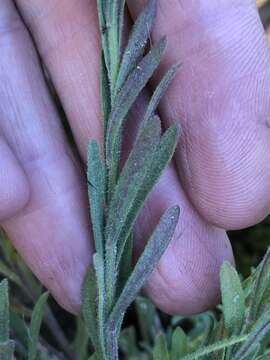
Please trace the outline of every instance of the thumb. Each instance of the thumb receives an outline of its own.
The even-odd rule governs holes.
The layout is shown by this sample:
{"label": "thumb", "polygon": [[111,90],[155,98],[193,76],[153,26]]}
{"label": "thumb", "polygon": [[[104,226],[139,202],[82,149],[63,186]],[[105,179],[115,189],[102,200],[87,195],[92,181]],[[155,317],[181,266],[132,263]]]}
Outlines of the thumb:
{"label": "thumb", "polygon": [[4,138],[0,135],[0,161],[1,165],[0,170],[0,185],[1,183],[0,191],[0,222],[12,216],[24,207],[28,201],[30,192],[27,178],[25,174],[18,161],[12,152]]}

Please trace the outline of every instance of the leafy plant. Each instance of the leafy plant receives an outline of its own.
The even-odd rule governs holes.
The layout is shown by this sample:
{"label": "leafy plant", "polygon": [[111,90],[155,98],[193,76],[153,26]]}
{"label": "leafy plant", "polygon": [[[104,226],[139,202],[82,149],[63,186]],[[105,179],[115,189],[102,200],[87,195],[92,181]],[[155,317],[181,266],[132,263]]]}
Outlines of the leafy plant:
{"label": "leafy plant", "polygon": [[118,339],[125,312],[133,301],[164,253],[174,233],[179,217],[179,206],[169,209],[162,217],[132,272],[132,230],[137,217],[148,195],[173,155],[178,137],[178,129],[174,124],[161,136],[161,122],[155,111],[162,96],[179,67],[175,65],[163,78],[153,95],[139,129],[135,143],[122,170],[120,170],[120,159],[123,127],[130,109],[158,66],[166,46],[166,40],[162,39],[145,54],[145,49],[156,11],[156,0],[151,0],[135,23],[125,50],[121,51],[122,44],[121,40],[122,34],[125,1],[100,1],[98,3],[99,16],[102,39],[102,62],[101,95],[104,123],[104,161],[99,147],[95,140],[90,141],[88,157],[88,178],[91,215],[96,251],[93,260],[93,268],[89,272],[85,283],[83,313],[95,351],[94,359],[118,359]]}
{"label": "leafy plant", "polygon": [[[194,360],[198,359],[205,360],[266,360],[270,359],[269,345],[270,341],[270,298],[269,294],[270,260],[270,249],[268,251],[262,262],[249,278],[241,284],[240,278],[234,268],[228,263],[224,264],[221,271],[222,305],[219,310],[219,314],[213,312],[209,312],[189,318],[179,317],[172,317],[170,326],[165,330],[160,326],[161,322],[158,313],[147,299],[137,298],[137,306],[138,318],[145,318],[142,332],[143,340],[139,346],[135,328],[131,327],[121,333],[120,346],[127,359],[137,360],[142,359]],[[185,326],[187,320],[192,323],[191,330],[184,332],[181,325]]]}
{"label": "leafy plant", "polygon": [[[24,359],[33,360],[91,360],[123,359],[136,360],[270,360],[270,249],[263,260],[247,279],[242,281],[236,270],[228,262],[223,265],[220,276],[221,283],[222,303],[217,309],[192,317],[164,317],[150,301],[137,295],[167,247],[172,237],[179,218],[179,210],[177,206],[166,211],[149,240],[141,256],[132,271],[133,225],[148,195],[173,155],[179,133],[174,125],[161,134],[161,125],[156,110],[160,100],[179,68],[176,64],[167,72],[154,92],[142,120],[134,145],[124,166],[120,169],[122,133],[130,109],[158,66],[165,49],[166,40],[162,39],[155,45],[146,51],[150,31],[155,18],[156,0],[150,0],[134,25],[126,47],[122,51],[122,36],[125,0],[98,0],[98,8],[102,41],[101,72],[101,101],[104,123],[104,150],[93,140],[89,143],[88,162],[88,185],[92,225],[96,248],[92,267],[88,272],[85,280],[82,298],[83,304],[83,317],[69,318],[69,331],[63,331],[59,311],[56,319],[53,310],[54,306],[39,282],[28,269],[11,245],[4,233],[0,233],[0,273],[3,279],[0,283],[0,360]],[[265,243],[249,241],[248,246],[254,250],[245,252],[244,271],[249,270],[251,261],[250,254],[256,252],[256,261],[265,247]],[[264,224],[244,232],[253,240],[256,236],[268,238],[269,219]],[[132,324],[122,329],[123,320],[128,308],[135,299]],[[8,286],[12,291],[8,295]]]}

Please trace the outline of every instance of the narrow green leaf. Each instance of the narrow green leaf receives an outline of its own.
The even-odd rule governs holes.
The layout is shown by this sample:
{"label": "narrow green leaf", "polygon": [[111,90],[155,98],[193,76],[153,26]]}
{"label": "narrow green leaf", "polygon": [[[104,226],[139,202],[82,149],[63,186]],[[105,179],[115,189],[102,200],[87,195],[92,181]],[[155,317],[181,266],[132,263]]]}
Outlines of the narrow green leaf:
{"label": "narrow green leaf", "polygon": [[163,333],[160,333],[157,337],[155,341],[155,344],[153,352],[153,360],[170,360],[169,354],[167,346],[166,338]]}
{"label": "narrow green leaf", "polygon": [[[119,246],[119,236],[124,227],[130,210],[134,205],[136,195],[153,160],[153,157],[160,141],[161,125],[159,118],[154,117],[145,121],[137,138],[134,146],[121,174],[120,178],[109,206],[108,217],[106,229],[106,277],[108,278],[107,291],[109,295],[110,303],[112,304],[114,296],[116,284],[116,280],[118,276],[118,266],[121,261],[121,256],[127,240],[130,235],[130,231],[126,232],[124,241]],[[119,260],[117,263],[117,256]]]}
{"label": "narrow green leaf", "polygon": [[10,281],[11,281],[15,284],[21,288],[25,288],[24,287],[18,275],[15,273],[7,266],[1,261],[0,262],[0,274],[6,278]]}
{"label": "narrow green leaf", "polygon": [[116,87],[117,93],[121,89],[125,82],[128,76],[134,69],[140,60],[144,53],[145,47],[150,34],[151,29],[156,15],[156,6],[157,0],[149,0],[145,8],[141,13],[135,23],[132,30],[127,46],[124,53],[119,72]]}
{"label": "narrow green leaf", "polygon": [[165,133],[162,137],[158,149],[155,154],[152,162],[146,173],[139,189],[138,190],[134,204],[135,204],[126,215],[126,221],[119,236],[118,244],[118,258],[117,263],[119,263],[127,235],[131,230],[136,220],[138,215],[144,204],[147,197],[152,189],[159,179],[166,167],[170,161],[174,153],[179,135],[178,128],[173,124]]}
{"label": "narrow green leaf", "polygon": [[124,249],[121,261],[120,260],[119,271],[119,276],[117,289],[117,293],[120,294],[122,290],[132,271],[132,266],[133,246],[133,234],[131,233],[127,239]]}
{"label": "narrow green leaf", "polygon": [[[117,244],[119,235],[125,224],[128,213],[134,204],[134,202],[137,193],[147,173],[155,155],[158,146],[160,142],[161,132],[161,124],[158,117],[153,117],[145,121],[143,125],[128,159],[121,174],[112,199],[109,206],[107,227],[106,228],[106,240],[107,244]],[[121,218],[121,222],[116,220]]]}
{"label": "narrow green leaf", "polygon": [[120,49],[121,49],[122,43],[123,28],[124,22],[124,17],[126,0],[117,0],[117,5],[118,27],[118,36]]}
{"label": "narrow green leaf", "polygon": [[93,258],[94,266],[96,274],[97,279],[98,299],[98,322],[99,342],[100,345],[99,348],[100,353],[96,355],[102,356],[99,354],[105,355],[105,341],[106,343],[105,334],[105,330],[106,308],[106,303],[107,297],[105,289],[104,266],[104,262],[102,257],[97,253],[93,256]]}
{"label": "narrow green leaf", "polygon": [[248,355],[254,351],[254,349],[257,345],[257,344],[262,342],[266,339],[268,339],[270,332],[270,309],[267,310],[253,326],[251,330],[250,334],[245,342],[241,347],[233,358],[232,360],[245,360]]}
{"label": "narrow green leaf", "polygon": [[177,360],[187,354],[188,350],[188,340],[186,335],[184,331],[179,327],[177,327],[174,331],[172,337],[172,342],[171,349],[170,360]]}
{"label": "narrow green leaf", "polygon": [[110,69],[110,56],[108,44],[108,33],[106,16],[107,0],[97,0],[97,5],[99,21],[101,38],[102,42],[102,52],[104,55],[104,61],[106,69],[109,75]]}
{"label": "narrow green leaf", "polygon": [[117,100],[113,108],[108,122],[106,138],[106,162],[108,174],[108,186],[109,198],[117,180],[119,167],[119,158],[121,142],[120,138],[124,121],[130,109],[137,97],[148,81],[159,64],[166,45],[166,40],[162,39],[156,46],[151,49],[129,76],[123,87],[117,96]]}
{"label": "narrow green leaf", "polygon": [[[28,328],[26,324],[24,319],[14,311],[11,311],[10,314],[10,328],[12,329],[12,333],[15,338],[18,339],[25,349],[27,349],[28,341]],[[24,355],[26,356],[26,352]]]}
{"label": "narrow green leaf", "polygon": [[15,345],[14,341],[13,341],[9,340],[11,341],[1,342],[0,345],[0,359],[3,360],[13,360],[14,358]]}
{"label": "narrow green leaf", "polygon": [[[132,105],[141,91],[145,86],[160,63],[163,54],[166,46],[166,40],[167,39],[163,38],[146,54],[138,65],[131,73],[128,77],[124,85],[119,93],[117,97],[117,101],[114,106],[109,121],[108,134],[110,134],[109,138],[113,140],[116,135],[116,130],[122,127],[123,121]],[[111,148],[108,145],[107,148]]]}
{"label": "narrow green leaf", "polygon": [[102,53],[101,60],[101,74],[100,78],[101,106],[103,117],[104,137],[105,137],[107,126],[109,116],[111,109],[111,100],[110,89],[108,73],[106,66],[104,57],[104,53]]}
{"label": "narrow green leaf", "polygon": [[34,308],[31,319],[29,331],[28,352],[28,360],[33,360],[37,359],[38,343],[39,339],[39,335],[43,317],[46,304],[49,295],[46,291],[46,293],[42,294],[38,300]]}
{"label": "narrow green leaf", "polygon": [[263,296],[265,291],[269,288],[270,280],[270,248],[269,248],[262,262],[259,266],[259,270],[256,274],[256,279],[254,283],[254,285],[251,291],[252,300],[251,303],[249,312],[247,316],[246,326],[244,327],[249,328],[251,324],[252,325],[257,317],[260,307],[260,305],[265,305],[262,302]]}
{"label": "narrow green leaf", "polygon": [[242,288],[241,282],[237,272],[230,263],[226,262],[222,265],[221,274],[221,286],[223,309],[225,323],[225,327],[229,335],[236,335],[240,333],[243,323],[245,316],[245,297],[244,292]]}
{"label": "narrow green leaf", "polygon": [[[85,322],[82,318],[78,316],[77,318],[76,316],[76,334],[74,339],[72,342],[72,348],[77,355],[78,359],[79,360],[86,360],[89,354],[88,350],[89,348],[89,337]],[[84,301],[84,299],[81,300]]]}
{"label": "narrow green leaf", "polygon": [[0,343],[5,343],[9,341],[9,309],[8,288],[8,282],[5,278],[0,284]]}
{"label": "narrow green leaf", "polygon": [[158,85],[152,96],[147,108],[146,115],[145,113],[145,118],[147,118],[153,116],[158,106],[161,99],[164,95],[175,76],[180,68],[180,64],[176,64],[166,73]]}
{"label": "narrow green leaf", "polygon": [[208,356],[214,353],[216,353],[222,350],[241,343],[245,341],[247,339],[247,335],[242,335],[240,336],[231,338],[220,341],[206,347],[203,347],[192,353],[185,356],[180,359],[183,360],[196,360],[206,356]]}
{"label": "narrow green leaf", "polygon": [[95,140],[92,140],[89,145],[88,156],[88,191],[90,203],[91,215],[92,224],[95,242],[96,250],[102,257],[104,252],[104,241],[103,237],[104,225],[104,217],[105,195],[105,170],[103,162],[100,155],[100,151],[99,146]]}
{"label": "narrow green leaf", "polygon": [[103,33],[103,30],[106,23],[105,16],[105,6],[106,0],[97,0],[97,4],[99,19],[101,33]]}
{"label": "narrow green leaf", "polygon": [[97,318],[97,284],[95,272],[93,268],[90,268],[88,271],[84,281],[82,293],[82,311],[87,331],[90,338],[92,342],[92,344],[96,349],[99,343],[98,327]]}
{"label": "narrow green leaf", "polygon": [[110,322],[116,324],[136,297],[139,292],[151,273],[152,273],[168,246],[173,236],[179,219],[179,207],[175,206],[165,212],[146,246],[124,288],[110,316]]}
{"label": "narrow green leaf", "polygon": [[113,93],[115,86],[119,69],[120,61],[120,45],[119,41],[120,41],[119,37],[118,8],[118,0],[109,1],[106,7],[106,31],[105,35],[107,39],[107,46],[109,58],[110,68],[109,74],[111,89],[111,93]]}

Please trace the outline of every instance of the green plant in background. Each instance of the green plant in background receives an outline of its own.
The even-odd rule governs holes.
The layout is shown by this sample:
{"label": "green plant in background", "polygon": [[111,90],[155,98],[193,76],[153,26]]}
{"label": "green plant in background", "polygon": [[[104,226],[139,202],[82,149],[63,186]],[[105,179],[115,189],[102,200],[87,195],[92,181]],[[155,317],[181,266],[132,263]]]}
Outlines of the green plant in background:
{"label": "green plant in background", "polygon": [[[218,309],[219,314],[213,312],[209,312],[189,318],[179,317],[173,317],[166,330],[162,328],[159,316],[152,304],[147,299],[137,298],[136,307],[141,327],[142,341],[139,347],[134,326],[124,330],[120,341],[120,346],[127,359],[137,360],[141,359],[166,360],[194,360],[198,359],[207,360],[270,360],[270,352],[268,348],[270,341],[270,289],[269,285],[270,279],[270,249],[261,263],[249,278],[242,285],[236,270],[228,263],[224,264],[221,271],[221,285],[223,306]],[[187,327],[187,320],[191,331],[184,332],[181,326]]]}
{"label": "green plant in background", "polygon": [[[222,306],[213,311],[191,317],[176,316],[164,319],[163,315],[158,312],[150,301],[138,296],[135,302],[136,323],[123,329],[120,335],[119,345],[123,359],[136,360],[193,360],[197,359],[208,360],[270,360],[270,351],[269,347],[270,337],[270,250],[268,250],[261,264],[252,272],[251,276],[241,283],[239,276],[234,268],[228,263],[224,264],[221,271]],[[92,348],[89,343],[89,331],[96,331],[88,327],[88,331],[79,317],[68,326],[76,328],[74,335],[66,344],[66,334],[62,335],[59,326],[59,317],[54,323],[48,315],[52,314],[51,307],[46,305],[48,293],[40,294],[32,313],[24,305],[18,294],[11,294],[11,305],[8,299],[8,284],[6,279],[0,283],[0,360],[14,360],[14,352],[17,359],[29,359],[58,360],[67,359],[82,360],[95,359]],[[0,272],[9,279],[12,290],[21,290],[25,296],[29,291],[22,288],[22,274],[18,271],[18,275],[12,272],[12,267],[22,261],[18,258],[10,262],[10,268],[1,266]],[[27,287],[32,283],[33,287],[41,292],[39,283],[33,278],[31,273],[25,267],[24,283]],[[52,340],[46,331],[39,335],[42,317],[43,324],[56,339]],[[91,309],[85,313],[87,318],[91,318]],[[96,332],[91,332],[91,339]],[[6,240],[2,242],[9,246]],[[12,256],[17,254],[12,252]]]}
{"label": "green plant in background", "polygon": [[[124,166],[120,169],[122,129],[130,109],[158,66],[165,49],[166,40],[162,39],[146,52],[149,34],[155,18],[156,0],[150,0],[134,25],[126,47],[122,50],[122,35],[125,0],[98,0],[98,5],[102,43],[101,95],[104,124],[104,152],[94,139],[90,144],[88,158],[88,184],[92,225],[96,248],[93,264],[86,277],[82,297],[84,318],[67,315],[58,308],[55,317],[55,305],[50,298],[47,304],[48,295],[11,246],[5,234],[0,232],[0,273],[4,279],[0,284],[0,360],[24,359],[33,360],[102,360],[122,358],[132,360],[270,360],[270,249],[261,263],[246,280],[242,281],[235,269],[228,263],[224,264],[221,270],[222,305],[216,309],[193,317],[167,317],[156,310],[150,301],[137,295],[169,244],[178,221],[179,210],[177,206],[166,210],[133,270],[131,264],[133,242],[132,232],[135,221],[148,195],[173,155],[178,137],[178,129],[173,125],[162,136],[160,120],[155,113],[160,100],[179,68],[176,64],[165,75],[153,94],[143,118],[133,147]],[[247,274],[254,259],[250,254],[255,253],[256,261],[266,247],[269,221],[245,232],[247,242],[235,244],[241,246],[242,256],[241,269]],[[122,329],[124,316],[134,299],[136,303],[129,313],[133,317],[127,320],[127,326]],[[253,237],[264,237],[259,248]],[[8,295],[8,280],[10,291]]]}

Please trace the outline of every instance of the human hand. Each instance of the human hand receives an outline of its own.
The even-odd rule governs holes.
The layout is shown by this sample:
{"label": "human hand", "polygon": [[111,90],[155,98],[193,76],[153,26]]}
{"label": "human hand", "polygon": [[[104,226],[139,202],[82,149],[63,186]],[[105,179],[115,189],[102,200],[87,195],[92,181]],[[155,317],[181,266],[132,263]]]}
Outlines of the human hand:
{"label": "human hand", "polygon": [[[161,104],[160,113],[167,126],[170,121],[179,121],[183,131],[174,165],[169,167],[152,193],[138,221],[136,232],[137,248],[141,248],[164,209],[178,203],[182,209],[182,216],[174,239],[148,284],[147,291],[157,305],[169,313],[191,313],[201,311],[216,303],[219,291],[219,268],[224,260],[234,261],[230,245],[224,229],[235,229],[249,226],[261,220],[270,211],[270,151],[269,114],[270,60],[269,49],[253,1],[245,0],[199,1],[180,0],[160,1],[157,21],[153,34],[154,40],[165,34],[168,38],[168,49],[160,70],[153,82],[173,63],[181,61],[183,66]],[[33,271],[49,289],[60,304],[70,311],[78,312],[80,301],[80,287],[93,250],[91,246],[85,177],[80,163],[74,155],[63,130],[59,116],[50,97],[33,42],[46,66],[68,118],[80,156],[85,162],[87,145],[90,138],[102,139],[103,135],[99,104],[99,37],[95,1],[87,0],[16,0],[17,10],[12,0],[2,0],[0,6],[0,157],[2,164],[0,198],[0,219],[16,247]],[[144,1],[131,2],[130,12],[135,16]]]}

